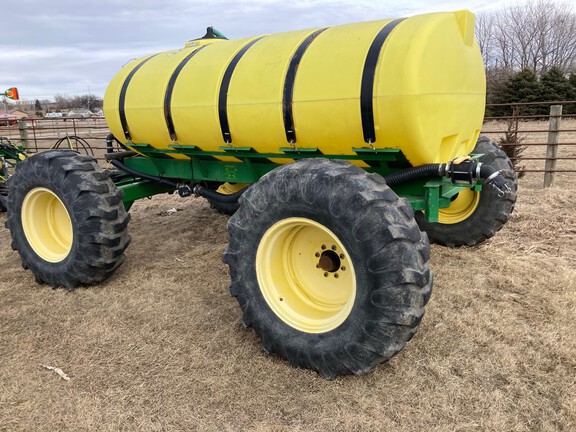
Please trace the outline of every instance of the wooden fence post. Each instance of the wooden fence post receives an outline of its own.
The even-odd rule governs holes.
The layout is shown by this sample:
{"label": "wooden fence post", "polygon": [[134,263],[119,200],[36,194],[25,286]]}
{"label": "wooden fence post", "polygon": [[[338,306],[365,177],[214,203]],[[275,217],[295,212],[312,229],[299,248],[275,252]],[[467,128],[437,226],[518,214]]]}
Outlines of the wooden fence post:
{"label": "wooden fence post", "polygon": [[562,105],[551,105],[550,110],[549,126],[548,139],[547,143],[544,180],[544,187],[547,188],[552,186],[554,182],[556,172],[555,172],[557,164],[559,138],[560,134],[560,127],[562,112]]}
{"label": "wooden fence post", "polygon": [[26,149],[29,147],[28,126],[26,120],[22,119],[18,121],[18,125],[20,136],[21,144],[22,148]]}

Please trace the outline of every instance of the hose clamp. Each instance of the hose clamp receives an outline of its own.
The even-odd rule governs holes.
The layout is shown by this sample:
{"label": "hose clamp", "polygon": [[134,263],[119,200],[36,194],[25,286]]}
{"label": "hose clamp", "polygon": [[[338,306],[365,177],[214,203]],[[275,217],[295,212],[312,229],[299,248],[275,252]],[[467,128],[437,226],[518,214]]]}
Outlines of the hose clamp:
{"label": "hose clamp", "polygon": [[501,174],[501,171],[496,171],[484,180],[488,184],[492,182],[495,178]]}
{"label": "hose clamp", "polygon": [[475,178],[478,179],[482,178],[480,176],[480,174],[481,168],[483,164],[480,162],[478,162],[476,170]]}

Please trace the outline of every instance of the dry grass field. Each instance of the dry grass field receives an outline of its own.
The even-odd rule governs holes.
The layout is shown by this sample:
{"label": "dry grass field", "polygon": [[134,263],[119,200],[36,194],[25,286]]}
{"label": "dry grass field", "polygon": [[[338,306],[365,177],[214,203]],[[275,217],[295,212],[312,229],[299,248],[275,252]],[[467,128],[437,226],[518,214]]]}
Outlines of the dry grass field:
{"label": "dry grass field", "polygon": [[[203,200],[161,196],[134,205],[130,230],[133,241],[127,252],[127,261],[105,284],[72,292],[37,285],[31,273],[22,269],[18,255],[11,250],[9,233],[3,226],[5,215],[0,216],[0,431],[485,431],[568,431],[576,429],[576,202],[576,174],[560,175],[556,187],[543,190],[541,174],[527,174],[521,181],[514,216],[497,236],[479,247],[454,249],[432,246],[431,265],[435,273],[434,292],[418,334],[401,354],[366,375],[325,381],[312,371],[291,369],[286,362],[264,353],[255,333],[242,327],[240,309],[227,292],[229,276],[221,257],[227,245],[226,216],[215,214]],[[62,368],[69,381],[41,365]],[[179,211],[166,215],[171,207]]]}

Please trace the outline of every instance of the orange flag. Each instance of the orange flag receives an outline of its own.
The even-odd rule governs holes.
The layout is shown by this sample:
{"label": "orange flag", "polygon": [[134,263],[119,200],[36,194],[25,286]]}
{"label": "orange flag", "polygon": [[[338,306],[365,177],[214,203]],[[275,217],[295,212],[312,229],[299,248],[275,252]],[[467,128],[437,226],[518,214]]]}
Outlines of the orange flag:
{"label": "orange flag", "polygon": [[19,100],[19,95],[18,91],[16,87],[12,87],[12,88],[7,89],[5,93],[6,97],[13,100]]}

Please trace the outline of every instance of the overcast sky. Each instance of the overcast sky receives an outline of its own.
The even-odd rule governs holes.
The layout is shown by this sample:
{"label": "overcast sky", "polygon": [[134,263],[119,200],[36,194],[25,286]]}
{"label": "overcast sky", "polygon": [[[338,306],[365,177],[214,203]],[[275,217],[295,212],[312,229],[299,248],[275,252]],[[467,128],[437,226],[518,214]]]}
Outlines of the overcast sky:
{"label": "overcast sky", "polygon": [[102,97],[108,82],[128,60],[147,54],[182,47],[186,41],[203,36],[207,26],[213,25],[230,39],[306,28],[331,26],[346,23],[407,16],[429,12],[468,9],[478,13],[492,8],[524,3],[526,0],[467,0],[463,1],[397,0],[167,0],[160,1],[146,0],[13,0],[3,1],[0,9],[2,16],[0,46],[0,92],[15,85],[24,99],[51,99],[57,94],[69,96],[89,93]]}

